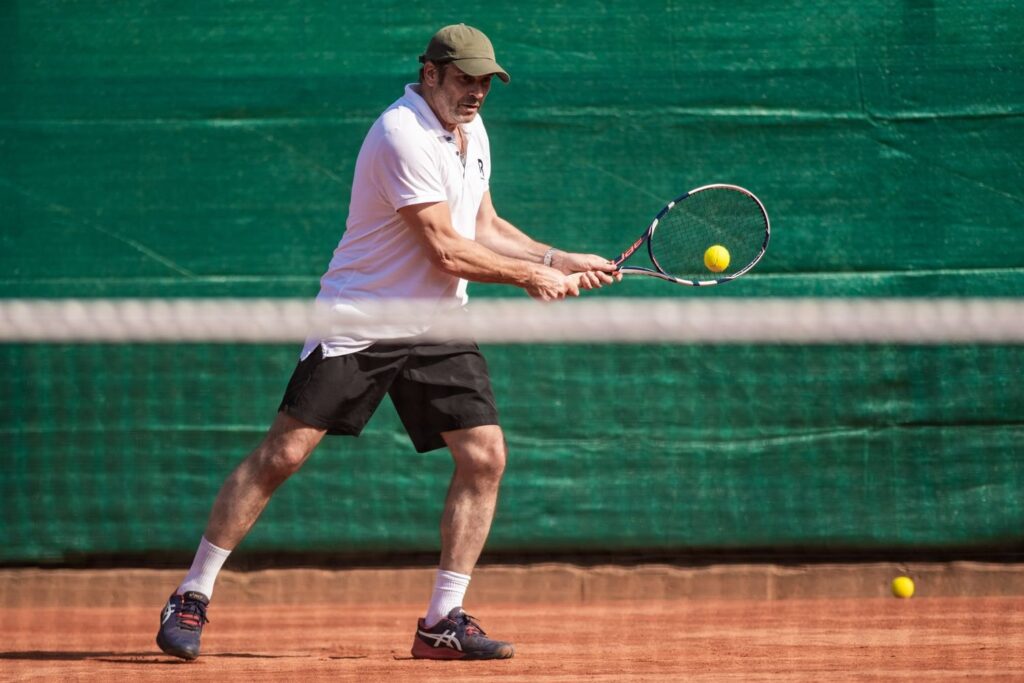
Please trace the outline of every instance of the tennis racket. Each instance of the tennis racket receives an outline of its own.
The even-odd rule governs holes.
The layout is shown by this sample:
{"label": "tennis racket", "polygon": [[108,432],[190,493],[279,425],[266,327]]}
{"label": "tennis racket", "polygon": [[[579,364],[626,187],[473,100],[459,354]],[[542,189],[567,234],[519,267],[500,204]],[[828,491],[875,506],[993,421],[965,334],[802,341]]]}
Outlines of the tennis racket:
{"label": "tennis racket", "polygon": [[[624,275],[646,275],[684,285],[707,286],[731,281],[750,271],[764,256],[770,240],[770,222],[764,206],[756,196],[744,188],[726,184],[711,184],[691,190],[668,203],[655,217],[644,234],[614,261]],[[622,266],[645,242],[653,268],[634,266]]]}

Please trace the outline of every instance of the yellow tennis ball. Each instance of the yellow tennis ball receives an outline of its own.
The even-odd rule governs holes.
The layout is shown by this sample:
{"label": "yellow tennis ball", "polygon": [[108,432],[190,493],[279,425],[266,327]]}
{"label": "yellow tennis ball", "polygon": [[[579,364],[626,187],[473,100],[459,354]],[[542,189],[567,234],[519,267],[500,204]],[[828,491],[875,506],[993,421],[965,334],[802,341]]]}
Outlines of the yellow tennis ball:
{"label": "yellow tennis ball", "polygon": [[914,583],[911,578],[904,576],[898,576],[892,580],[891,589],[894,596],[901,598],[909,598],[913,596],[915,588]]}
{"label": "yellow tennis ball", "polygon": [[704,263],[708,270],[718,273],[723,271],[728,267],[730,260],[730,255],[727,249],[720,245],[713,245],[706,250],[704,254]]}

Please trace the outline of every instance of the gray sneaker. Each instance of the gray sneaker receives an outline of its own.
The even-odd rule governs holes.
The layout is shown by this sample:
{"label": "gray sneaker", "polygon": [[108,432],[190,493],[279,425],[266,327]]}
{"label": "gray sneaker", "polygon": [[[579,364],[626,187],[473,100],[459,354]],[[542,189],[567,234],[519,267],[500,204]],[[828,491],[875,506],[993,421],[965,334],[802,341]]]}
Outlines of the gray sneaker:
{"label": "gray sneaker", "polygon": [[172,594],[161,614],[161,622],[156,641],[161,650],[167,654],[187,660],[194,660],[199,656],[201,635],[203,627],[208,621],[205,614],[210,599],[198,592],[190,591],[180,594]]}
{"label": "gray sneaker", "polygon": [[515,653],[512,644],[488,638],[474,618],[463,612],[461,606],[451,609],[449,615],[430,628],[425,627],[423,619],[419,620],[412,650],[413,658],[443,660],[461,659],[468,660],[503,659],[511,658]]}

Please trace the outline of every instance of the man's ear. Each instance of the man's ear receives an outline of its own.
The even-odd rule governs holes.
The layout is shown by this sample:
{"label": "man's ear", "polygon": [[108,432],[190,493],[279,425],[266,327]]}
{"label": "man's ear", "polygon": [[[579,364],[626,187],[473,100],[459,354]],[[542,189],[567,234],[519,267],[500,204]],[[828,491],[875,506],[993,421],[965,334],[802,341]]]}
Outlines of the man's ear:
{"label": "man's ear", "polygon": [[423,66],[423,78],[424,84],[433,87],[437,85],[439,72],[439,68],[435,63],[427,61]]}

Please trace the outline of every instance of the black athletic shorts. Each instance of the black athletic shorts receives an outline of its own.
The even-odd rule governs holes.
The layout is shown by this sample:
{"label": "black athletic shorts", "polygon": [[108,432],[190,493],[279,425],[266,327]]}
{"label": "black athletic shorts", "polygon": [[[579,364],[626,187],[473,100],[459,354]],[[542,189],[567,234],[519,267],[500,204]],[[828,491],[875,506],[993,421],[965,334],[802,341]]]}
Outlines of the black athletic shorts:
{"label": "black athletic shorts", "polygon": [[311,426],[326,430],[329,434],[359,436],[385,394],[389,395],[417,452],[424,452],[445,447],[441,432],[484,425],[498,424],[498,415],[485,361],[477,345],[472,343],[389,343],[379,342],[365,350],[350,354],[324,358],[320,346],[297,364],[278,409]]}

